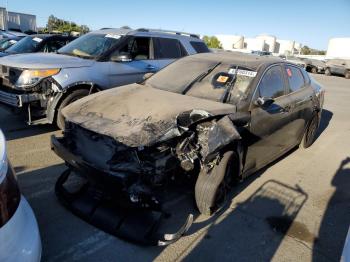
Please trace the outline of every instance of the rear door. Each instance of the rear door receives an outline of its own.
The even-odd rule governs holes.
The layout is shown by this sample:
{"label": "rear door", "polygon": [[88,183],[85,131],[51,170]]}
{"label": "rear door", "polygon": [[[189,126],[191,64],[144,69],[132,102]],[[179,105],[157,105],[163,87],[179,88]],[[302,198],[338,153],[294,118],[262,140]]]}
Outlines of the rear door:
{"label": "rear door", "polygon": [[158,62],[160,68],[162,68],[168,65],[177,59],[178,59],[187,55],[188,55],[187,52],[179,40],[171,38],[160,37],[156,37],[155,39],[154,37],[154,50],[155,58]]}
{"label": "rear door", "polygon": [[300,68],[293,65],[286,64],[284,70],[287,80],[287,92],[291,102],[290,116],[291,120],[289,126],[291,130],[295,134],[292,138],[294,139],[294,144],[298,144],[300,142],[301,138],[305,131],[306,125],[311,118],[313,110],[313,102],[314,94],[311,86],[310,85],[310,80],[307,73],[302,73]]}
{"label": "rear door", "polygon": [[153,42],[152,38],[148,37],[130,37],[119,49],[112,53],[110,57],[125,53],[131,55],[132,61],[128,62],[120,62],[108,61],[109,65],[109,79],[111,87],[123,85],[143,81],[143,76],[147,73],[153,73],[159,71],[159,66],[157,60],[154,59],[154,53]]}
{"label": "rear door", "polygon": [[[252,100],[251,111],[251,122],[250,124],[247,148],[245,171],[252,169],[256,170],[262,167],[279,156],[289,148],[293,142],[291,140],[291,136],[294,136],[293,131],[288,129],[290,121],[290,112],[291,100],[286,94],[286,80],[283,73],[283,68],[280,64],[272,66],[265,71],[259,83]],[[259,98],[271,98],[275,100],[271,105],[261,106],[255,105],[254,101]]]}

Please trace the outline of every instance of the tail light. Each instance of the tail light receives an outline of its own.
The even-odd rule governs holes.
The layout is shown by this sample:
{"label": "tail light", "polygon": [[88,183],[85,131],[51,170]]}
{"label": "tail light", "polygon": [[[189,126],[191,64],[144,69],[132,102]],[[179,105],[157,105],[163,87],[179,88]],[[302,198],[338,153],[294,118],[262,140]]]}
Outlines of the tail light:
{"label": "tail light", "polygon": [[20,201],[21,196],[13,170],[7,159],[6,144],[4,136],[0,130],[0,227],[2,227],[13,215],[17,209]]}

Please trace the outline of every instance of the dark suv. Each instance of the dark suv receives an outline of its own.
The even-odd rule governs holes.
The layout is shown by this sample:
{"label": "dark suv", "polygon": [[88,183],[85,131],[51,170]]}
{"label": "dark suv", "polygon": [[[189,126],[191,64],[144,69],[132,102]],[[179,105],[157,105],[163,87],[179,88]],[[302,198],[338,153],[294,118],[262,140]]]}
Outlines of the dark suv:
{"label": "dark suv", "polygon": [[5,50],[7,51],[0,52],[0,57],[2,57],[13,54],[29,53],[42,52],[55,52],[62,47],[72,41],[76,39],[76,37],[65,35],[40,34],[27,36],[22,39],[10,47]]}

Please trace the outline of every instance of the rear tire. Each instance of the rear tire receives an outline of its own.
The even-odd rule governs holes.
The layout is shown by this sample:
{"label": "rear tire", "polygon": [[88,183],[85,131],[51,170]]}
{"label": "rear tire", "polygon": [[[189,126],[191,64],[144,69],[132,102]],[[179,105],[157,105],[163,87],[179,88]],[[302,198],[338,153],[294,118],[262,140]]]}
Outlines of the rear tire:
{"label": "rear tire", "polygon": [[318,114],[315,113],[311,120],[310,121],[305,132],[301,142],[300,145],[300,147],[305,148],[303,149],[310,147],[313,143],[315,140],[317,131],[319,124],[319,119]]}
{"label": "rear tire", "polygon": [[216,210],[225,202],[227,194],[231,189],[238,174],[234,174],[234,165],[237,161],[234,161],[236,156],[233,151],[227,151],[223,156],[220,162],[208,173],[204,170],[201,170],[198,176],[195,187],[195,198],[197,206],[201,214],[210,216]]}
{"label": "rear tire", "polygon": [[64,130],[65,122],[64,116],[62,114],[62,109],[68,105],[76,101],[81,98],[85,97],[85,96],[89,95],[89,90],[83,89],[79,89],[73,91],[63,99],[58,108],[56,118],[56,125],[62,130]]}
{"label": "rear tire", "polygon": [[316,67],[312,67],[311,69],[311,73],[317,74],[318,71]]}
{"label": "rear tire", "polygon": [[325,71],[325,75],[330,76],[331,76],[331,72],[329,68],[326,68]]}

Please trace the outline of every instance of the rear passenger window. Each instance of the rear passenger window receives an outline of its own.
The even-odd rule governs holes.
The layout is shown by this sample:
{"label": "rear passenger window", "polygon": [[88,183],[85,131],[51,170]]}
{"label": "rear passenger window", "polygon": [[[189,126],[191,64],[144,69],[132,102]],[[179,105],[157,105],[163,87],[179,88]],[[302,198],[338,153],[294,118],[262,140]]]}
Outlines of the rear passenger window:
{"label": "rear passenger window", "polygon": [[193,48],[194,48],[197,53],[207,53],[211,51],[209,49],[204,42],[200,42],[192,41],[190,43]]}
{"label": "rear passenger window", "polygon": [[280,66],[274,66],[267,70],[262,79],[259,85],[259,90],[261,98],[262,97],[271,98],[275,98],[284,95],[284,81],[283,79],[282,70]]}
{"label": "rear passenger window", "polygon": [[292,66],[286,66],[286,71],[288,79],[289,85],[289,92],[294,92],[302,88],[305,84],[303,76],[300,70],[300,69],[297,68]]}
{"label": "rear passenger window", "polygon": [[173,59],[180,58],[187,55],[187,54],[181,43],[177,40],[176,39],[164,38],[157,38],[156,40],[157,44],[157,48],[155,50],[156,54],[156,58],[161,59]]}

